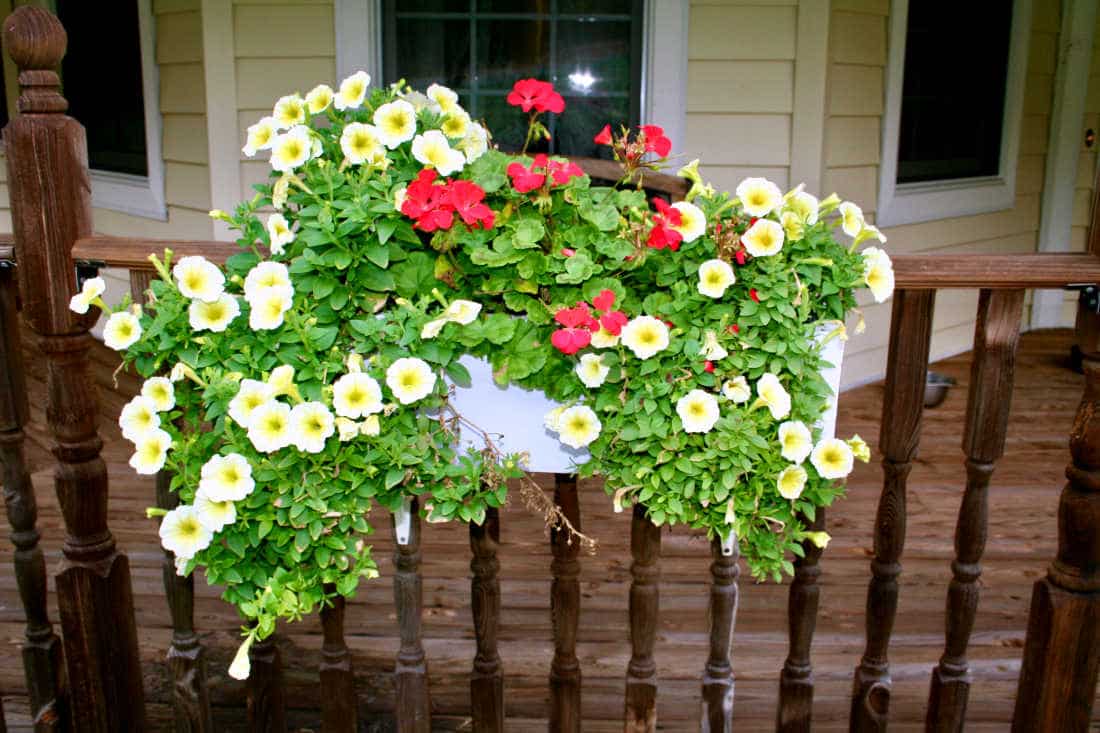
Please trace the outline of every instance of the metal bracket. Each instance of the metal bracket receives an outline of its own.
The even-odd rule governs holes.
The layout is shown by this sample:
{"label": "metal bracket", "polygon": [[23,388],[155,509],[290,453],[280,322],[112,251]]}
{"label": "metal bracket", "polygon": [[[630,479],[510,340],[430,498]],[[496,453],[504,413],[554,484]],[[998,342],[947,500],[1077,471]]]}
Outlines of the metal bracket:
{"label": "metal bracket", "polygon": [[394,526],[396,542],[402,546],[408,546],[411,532],[411,503],[412,501],[410,497],[404,497],[401,506],[394,513]]}
{"label": "metal bracket", "polygon": [[1067,284],[1064,289],[1079,292],[1079,304],[1086,309],[1096,314],[1100,314],[1100,288],[1095,284]]}
{"label": "metal bracket", "polygon": [[733,555],[737,539],[736,535],[731,528],[730,528],[727,534],[722,537],[721,546],[722,555],[727,557]]}

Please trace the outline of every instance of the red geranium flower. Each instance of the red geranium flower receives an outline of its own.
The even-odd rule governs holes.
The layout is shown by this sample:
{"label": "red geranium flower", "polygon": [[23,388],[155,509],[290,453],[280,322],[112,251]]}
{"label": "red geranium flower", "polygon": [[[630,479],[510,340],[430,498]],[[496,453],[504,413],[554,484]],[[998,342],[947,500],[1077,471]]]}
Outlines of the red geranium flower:
{"label": "red geranium flower", "polygon": [[665,135],[662,127],[655,125],[641,125],[640,129],[645,137],[645,150],[648,152],[655,152],[661,157],[667,157],[671,150],[672,144],[670,139]]}
{"label": "red geranium flower", "polygon": [[584,171],[576,163],[569,161],[563,161],[553,160],[548,162],[548,171],[552,178],[555,185],[566,185],[572,177],[580,177],[584,175]]}
{"label": "red geranium flower", "polygon": [[594,137],[593,141],[599,145],[611,145],[612,141],[612,135],[609,123],[608,124]]}
{"label": "red geranium flower", "polygon": [[662,199],[654,197],[653,202],[658,211],[653,217],[654,225],[647,240],[647,246],[656,249],[668,248],[674,251],[678,250],[682,239],[681,233],[672,227],[681,226],[682,220],[681,213]]}
{"label": "red geranium flower", "polygon": [[746,252],[743,250],[738,250],[735,254],[736,261],[739,266],[743,266],[746,261]]}
{"label": "red geranium flower", "polygon": [[561,309],[555,315],[555,320],[564,327],[555,331],[550,338],[553,346],[563,353],[571,355],[591,344],[591,331],[598,327],[598,322],[592,318],[587,305],[579,303],[573,308]]}
{"label": "red geranium flower", "polygon": [[506,171],[512,180],[512,184],[516,191],[520,193],[526,193],[532,191],[541,187],[545,181],[546,177],[544,173],[536,173],[534,170],[534,163],[530,168],[526,167],[520,162],[516,161],[509,164]]}
{"label": "red geranium flower", "polygon": [[756,288],[751,288],[749,292],[750,297],[754,302],[759,303],[760,301]]}
{"label": "red geranium flower", "polygon": [[548,112],[561,113],[565,106],[563,98],[553,88],[551,83],[530,78],[516,81],[512,90],[507,96],[506,101],[511,105],[520,107],[524,112],[528,112],[533,108],[538,112]]}
{"label": "red geranium flower", "polygon": [[599,326],[610,334],[617,336],[629,320],[624,312],[613,310],[616,295],[611,289],[604,289],[592,300],[594,308],[601,314],[598,320]]}
{"label": "red geranium flower", "polygon": [[715,367],[712,361],[708,360],[704,362],[704,371],[711,373],[715,372]]}
{"label": "red geranium flower", "polygon": [[472,227],[479,225],[486,229],[492,228],[495,218],[495,214],[486,204],[482,203],[485,194],[483,189],[474,182],[463,180],[457,180],[450,183],[447,189],[446,200],[467,225]]}

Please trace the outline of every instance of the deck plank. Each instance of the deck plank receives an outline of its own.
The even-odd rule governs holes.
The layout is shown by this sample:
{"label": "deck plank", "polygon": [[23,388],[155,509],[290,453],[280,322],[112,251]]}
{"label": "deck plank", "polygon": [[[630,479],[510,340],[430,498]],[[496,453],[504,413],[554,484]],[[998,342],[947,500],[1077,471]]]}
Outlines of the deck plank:
{"label": "deck plank", "polygon": [[[1004,730],[1011,713],[1032,585],[1055,552],[1055,511],[1068,457],[1067,438],[1084,379],[1066,368],[1072,333],[1048,330],[1022,336],[1006,451],[991,481],[989,541],[983,562],[982,595],[970,651],[974,676],[967,730]],[[952,556],[952,533],[965,476],[961,448],[970,354],[963,354],[933,366],[960,382],[940,408],[926,412],[921,449],[910,478],[909,527],[891,657],[894,691],[891,703],[892,730],[922,730],[929,675],[942,649],[944,602]],[[852,474],[848,496],[830,511],[829,530],[834,539],[822,558],[821,611],[812,651],[816,682],[815,731],[845,730],[852,672],[863,644],[863,617],[874,514],[882,473],[875,461]],[[135,379],[122,374],[113,388],[114,354],[99,348],[93,353],[104,413],[101,430],[111,483],[111,526],[130,558],[150,725],[166,731],[171,713],[169,677],[163,660],[171,632],[163,591],[155,524],[143,516],[154,500],[153,480],[135,476],[126,465],[129,450],[112,418],[137,385]],[[597,482],[585,482],[579,490],[586,531],[601,541],[596,554],[582,557],[578,652],[584,675],[584,731],[621,731],[622,699],[629,649],[626,605],[630,586],[629,513],[615,514]],[[547,676],[553,652],[549,607],[551,554],[541,520],[514,503],[501,510],[501,610],[499,642],[505,675],[506,731],[545,728],[549,697]],[[658,713],[662,731],[697,730],[701,708],[699,674],[707,654],[708,544],[704,538],[678,527],[662,537],[661,609],[655,651],[659,679]],[[469,592],[469,540],[465,526],[426,524],[423,537],[424,643],[428,657],[435,730],[469,730],[469,669],[475,650]],[[372,730],[388,730],[394,697],[393,660],[399,637],[390,584],[392,539],[388,520],[377,514],[374,546],[383,579],[369,584],[347,605],[346,634],[357,678],[360,720]],[[754,584],[744,572],[732,658],[738,686],[733,720],[740,730],[773,728],[779,673],[786,654],[786,585]],[[217,730],[243,731],[245,686],[224,673],[236,645],[236,615],[200,577],[196,582],[195,622],[209,651],[209,676]],[[289,724],[300,729],[319,726],[321,625],[315,617],[282,629]],[[18,649],[23,623],[7,542],[0,543],[0,640],[0,683],[9,731],[29,730],[26,695]],[[52,467],[45,424],[42,374],[28,368],[31,409],[27,451],[40,505],[40,526],[50,571],[59,562],[62,525],[52,485]],[[872,441],[877,436],[883,386],[875,383],[846,393],[840,401],[838,435],[857,432]],[[536,477],[550,494],[553,476]],[[51,591],[51,615],[56,619],[56,601]]]}

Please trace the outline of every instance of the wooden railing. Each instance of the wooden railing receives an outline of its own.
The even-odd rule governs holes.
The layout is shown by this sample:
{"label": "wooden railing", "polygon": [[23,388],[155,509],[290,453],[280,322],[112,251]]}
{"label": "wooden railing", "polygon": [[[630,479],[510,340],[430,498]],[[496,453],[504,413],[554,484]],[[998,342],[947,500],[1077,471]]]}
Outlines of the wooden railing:
{"label": "wooden railing", "polygon": [[[35,730],[136,731],[145,727],[129,568],[107,525],[107,481],[96,430],[97,406],[89,375],[88,332],[96,316],[76,317],[66,306],[76,288],[75,265],[148,270],[147,255],[165,248],[222,262],[237,247],[221,242],[180,242],[93,236],[83,129],[65,115],[55,71],[64,52],[65,35],[53,15],[25,6],[4,22],[4,44],[20,69],[20,112],[5,130],[15,247],[0,237],[0,455],[4,465],[4,493],[15,546],[15,571],[27,621],[23,654]],[[926,729],[955,732],[964,726],[970,680],[966,652],[979,598],[980,563],[986,535],[987,486],[1004,446],[1024,290],[1100,282],[1100,257],[1036,254],[898,257],[881,435],[884,481],[875,526],[866,618],[866,646],[854,676],[850,726],[855,732],[886,729],[891,692],[888,650],[897,607],[906,517],[906,480],[918,447],[936,289],[980,288],[972,377],[963,445],[967,477],[956,530],[944,651],[932,678]],[[1059,549],[1047,575],[1035,584],[1014,716],[1015,731],[1085,731],[1089,726],[1100,651],[1100,421],[1100,315],[1083,315],[1086,388],[1070,438],[1072,461],[1059,509]],[[22,451],[26,410],[13,265],[17,265],[22,320],[37,337],[47,362],[47,420],[56,443],[56,487],[65,521],[64,561],[55,577],[62,632],[58,637],[46,613],[47,578],[35,524],[35,502]],[[657,726],[654,644],[659,609],[660,533],[637,508],[632,521],[629,625],[633,650],[626,672],[625,729],[652,732]],[[502,663],[497,649],[499,517],[494,513],[470,529],[473,611],[477,646],[470,679],[474,731],[501,731],[504,724]],[[581,731],[582,670],[576,654],[580,598],[578,545],[552,530],[551,607],[554,653],[549,672],[551,731]],[[396,547],[394,588],[401,640],[395,664],[399,731],[429,731],[431,716],[426,657],[421,639],[420,524],[414,506],[409,541]],[[778,731],[807,731],[811,728],[814,686],[810,652],[818,608],[819,549],[807,546],[788,593],[789,654],[779,676]],[[194,624],[193,580],[175,575],[171,556],[166,556],[164,577],[173,630],[168,655],[178,730],[213,731],[201,646]],[[730,648],[738,597],[738,562],[715,546],[711,568],[710,645],[702,676],[703,731],[730,731],[734,701]],[[344,606],[341,602],[322,611],[321,718],[326,732],[357,729],[353,671],[344,633]],[[281,659],[276,645],[269,641],[254,646],[247,699],[250,730],[280,731],[286,728]],[[570,475],[556,476],[555,501],[575,527],[581,524],[576,482]],[[682,184],[666,177],[648,179],[644,185],[675,196]],[[174,501],[164,476],[157,479],[157,500],[165,508]],[[614,178],[614,171],[591,164],[594,176]],[[815,529],[825,529],[824,512],[815,516]]]}

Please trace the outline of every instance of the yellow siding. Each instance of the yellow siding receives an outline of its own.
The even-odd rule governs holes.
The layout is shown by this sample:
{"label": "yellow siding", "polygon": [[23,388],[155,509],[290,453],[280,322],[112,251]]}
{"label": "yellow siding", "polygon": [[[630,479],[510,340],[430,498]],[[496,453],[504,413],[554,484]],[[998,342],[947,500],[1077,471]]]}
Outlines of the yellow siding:
{"label": "yellow siding", "polygon": [[731,190],[746,175],[764,175],[786,187],[789,176],[797,12],[797,0],[771,2],[726,0],[692,0],[689,29],[685,159],[701,158],[703,173],[718,187]]}
{"label": "yellow siding", "polygon": [[[835,191],[860,204],[872,220],[876,211],[890,4],[885,0],[833,0],[830,24],[830,62],[828,82],[823,194]],[[1015,206],[1007,211],[887,228],[889,252],[900,254],[947,252],[1027,252],[1036,250],[1052,84],[1056,61],[1059,21],[1057,3],[1035,3],[1026,87]],[[844,383],[848,386],[881,376],[884,371],[889,332],[890,304],[875,304],[866,298],[862,299],[867,332],[850,340],[845,360]],[[933,359],[968,349],[972,343],[977,293],[944,291],[938,295],[932,347]]]}
{"label": "yellow siding", "polygon": [[[283,0],[279,2],[236,0],[234,4],[234,43],[236,62],[238,125],[239,140],[243,143],[247,126],[271,112],[272,105],[279,97],[296,91],[304,95],[316,84],[324,82],[335,87],[335,41],[333,4],[331,0]],[[263,154],[251,160],[241,155],[241,197],[251,197],[253,183],[266,180],[270,169]]]}

